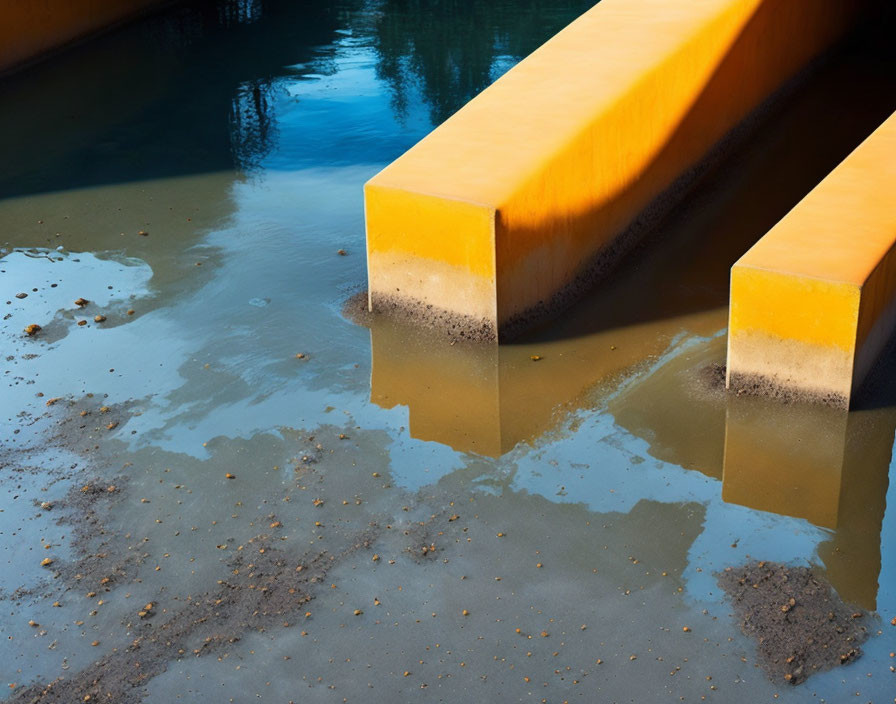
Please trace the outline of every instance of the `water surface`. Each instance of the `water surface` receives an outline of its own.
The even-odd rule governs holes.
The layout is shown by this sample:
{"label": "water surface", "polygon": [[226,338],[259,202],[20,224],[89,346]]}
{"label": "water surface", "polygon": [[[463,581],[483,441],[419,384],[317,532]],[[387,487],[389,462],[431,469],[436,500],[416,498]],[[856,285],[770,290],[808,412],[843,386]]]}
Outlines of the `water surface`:
{"label": "water surface", "polygon": [[[97,658],[119,683],[133,676],[128,646],[189,622],[197,605],[224,599],[249,553],[319,570],[282,614],[261,618],[239,600],[219,623],[188,628],[152,654],[153,674],[126,691],[137,701],[393,701],[397,700],[608,701],[720,698],[725,701],[890,701],[896,643],[896,528],[891,461],[896,414],[884,363],[861,409],[848,416],[727,397],[719,388],[730,265],[896,107],[891,55],[866,35],[825,64],[760,127],[750,144],[712,172],[615,277],[561,318],[500,349],[455,345],[382,319],[357,324],[342,314],[343,303],[366,283],[361,184],[591,4],[573,0],[284,2],[222,0],[185,4],[0,82],[0,291],[4,310],[0,538],[3,678],[14,701],[24,686],[92,673]],[[795,687],[770,681],[757,664],[755,645],[740,632],[712,573],[754,559],[813,565],[849,601],[872,612],[864,658]],[[21,332],[31,322],[43,328],[33,339]],[[148,601],[156,615],[136,616]]]}

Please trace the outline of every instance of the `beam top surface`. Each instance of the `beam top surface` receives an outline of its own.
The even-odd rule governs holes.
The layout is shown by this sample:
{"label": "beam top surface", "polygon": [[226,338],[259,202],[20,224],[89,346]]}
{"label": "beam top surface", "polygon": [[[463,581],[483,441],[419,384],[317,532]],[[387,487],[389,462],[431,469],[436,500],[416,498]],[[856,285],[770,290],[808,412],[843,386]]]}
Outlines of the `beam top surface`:
{"label": "beam top surface", "polygon": [[[398,189],[498,208],[592,121],[588,118],[610,110],[681,48],[683,38],[693,36],[718,21],[720,33],[737,32],[763,0],[691,0],[675,3],[664,0],[603,0],[523,60],[369,182],[373,186]],[[599,54],[600,62],[589,60]]]}
{"label": "beam top surface", "polygon": [[744,267],[861,287],[896,242],[896,113],[893,114],[736,263],[734,267]]}

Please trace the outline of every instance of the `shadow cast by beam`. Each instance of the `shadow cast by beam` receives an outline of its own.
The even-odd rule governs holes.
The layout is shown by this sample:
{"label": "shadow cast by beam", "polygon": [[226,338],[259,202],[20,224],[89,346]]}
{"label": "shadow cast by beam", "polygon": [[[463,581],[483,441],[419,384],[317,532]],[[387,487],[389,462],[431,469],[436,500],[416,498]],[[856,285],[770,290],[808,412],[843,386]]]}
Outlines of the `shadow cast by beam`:
{"label": "shadow cast by beam", "polygon": [[[688,174],[657,199],[649,197],[656,185],[675,181],[675,164],[706,128],[706,119],[742,84],[751,59],[763,46],[762,35],[781,8],[777,0],[761,4],[667,141],[637,179],[626,190],[584,212],[556,218],[530,231],[513,232],[514,239],[557,237],[565,246],[587,251],[595,232],[603,232],[624,213],[646,203],[646,214],[622,240],[610,263],[620,263],[615,269],[604,264],[607,255],[597,254],[596,267],[588,270],[572,286],[578,290],[601,285],[570,313],[557,320],[574,296],[562,297],[532,313],[545,322],[522,334],[517,340],[550,339],[642,322],[727,305],[728,270],[733,262],[769,229],[896,108],[896,53],[884,27],[892,25],[892,13],[875,12],[840,44],[788,82],[777,97],[755,111],[714,148],[714,156],[704,161],[700,175]],[[642,285],[652,290],[642,306],[619,305],[619,272],[626,278],[640,277]],[[689,272],[690,286],[671,290],[661,285],[667,269]],[[687,246],[702,239],[706,249],[697,255]],[[778,56],[771,51],[757,60],[774,63]],[[682,191],[693,193],[698,186],[702,195],[680,199]],[[709,207],[704,206],[707,193],[717,193]],[[502,304],[499,282],[499,311]]]}

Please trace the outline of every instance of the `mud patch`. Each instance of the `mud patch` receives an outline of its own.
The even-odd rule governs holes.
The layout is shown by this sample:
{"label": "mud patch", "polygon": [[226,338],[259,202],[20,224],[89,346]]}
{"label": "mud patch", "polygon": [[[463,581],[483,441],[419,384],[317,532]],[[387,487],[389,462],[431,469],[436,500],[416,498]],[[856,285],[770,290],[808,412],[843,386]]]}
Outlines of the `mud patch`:
{"label": "mud patch", "polygon": [[701,386],[711,392],[724,392],[726,387],[726,365],[721,363],[716,362],[707,365],[699,369],[698,374],[698,378]]}
{"label": "mud patch", "polygon": [[797,402],[822,404],[837,408],[848,409],[849,401],[844,395],[833,392],[819,392],[784,386],[780,381],[758,374],[744,374],[731,372],[729,391],[741,395],[750,395],[763,396],[787,403]]}
{"label": "mud patch", "polygon": [[368,308],[369,296],[367,289],[365,289],[355,293],[344,301],[341,312],[344,318],[359,326],[368,327],[371,325],[372,315]]}
{"label": "mud patch", "polygon": [[[220,471],[205,474],[203,462],[192,463],[176,456],[166,456],[164,469],[138,454],[123,464],[119,446],[106,443],[129,418],[133,403],[103,405],[107,397],[88,395],[81,399],[53,398],[40,417],[42,425],[19,454],[65,449],[66,464],[57,470],[69,487],[64,494],[47,502],[33,497],[34,508],[67,530],[71,556],[49,554],[45,579],[3,597],[24,602],[27,609],[43,601],[82,617],[79,604],[89,604],[89,616],[74,621],[89,644],[97,648],[96,659],[84,659],[74,671],[57,674],[50,668],[45,676],[15,690],[8,701],[33,703],[103,701],[133,704],[146,700],[148,684],[180,660],[210,655],[223,659],[233,654],[248,633],[295,628],[297,641],[311,630],[310,602],[319,595],[330,572],[357,552],[369,550],[381,532],[380,525],[402,527],[394,536],[412,557],[434,558],[437,539],[427,524],[445,512],[428,510],[414,523],[381,513],[376,507],[380,496],[375,490],[389,485],[385,466],[368,479],[351,479],[331,468],[351,465],[360,433],[341,427],[316,428],[315,432],[284,430],[272,456],[279,464],[271,484],[254,492],[255,480],[239,489],[240,480],[251,475],[250,467],[224,475],[230,493],[223,511],[204,515],[217,529],[213,539],[188,541],[189,548],[179,547],[174,539],[191,524],[177,522],[184,509],[158,513],[144,511],[156,506],[205,493],[222,481]],[[190,587],[156,576],[170,549],[172,560],[196,554],[196,565],[213,566]],[[230,526],[243,503],[259,507]],[[334,450],[326,450],[316,436],[341,439]],[[66,633],[48,617],[39,620],[49,632]],[[158,472],[160,488],[145,480],[145,472]],[[405,510],[415,513],[418,502],[409,500]],[[208,444],[214,456],[224,440]],[[188,534],[199,536],[199,518]],[[246,521],[251,530],[235,534]],[[362,561],[374,570],[378,560]],[[295,466],[290,474],[280,472],[291,464]]]}
{"label": "mud patch", "polygon": [[138,569],[149,555],[131,550],[112,532],[107,528],[108,519],[112,512],[120,509],[116,504],[117,497],[127,487],[128,479],[121,474],[112,479],[93,478],[79,487],[72,487],[61,501],[54,505],[53,509],[62,511],[56,524],[71,528],[71,545],[78,557],[77,561],[63,563],[56,572],[57,576],[73,589],[82,586],[108,593],[118,582],[128,582],[134,579]]}
{"label": "mud patch", "polygon": [[273,537],[263,534],[254,539],[229,563],[231,578],[220,581],[217,589],[198,598],[191,597],[166,620],[155,626],[156,613],[168,611],[162,604],[150,602],[134,613],[132,622],[127,624],[128,631],[137,634],[128,647],[106,654],[91,666],[69,678],[59,678],[45,685],[39,684],[18,691],[9,702],[36,704],[67,704],[78,701],[109,701],[121,704],[137,704],[144,700],[144,688],[148,681],[166,670],[169,662],[185,657],[198,657],[223,652],[249,630],[294,626],[302,609],[311,600],[314,584],[322,581],[333,564],[356,550],[370,545],[373,531],[355,537],[338,556],[325,551],[307,554],[297,561],[272,545]]}
{"label": "mud patch", "polygon": [[851,662],[861,656],[860,644],[868,637],[869,613],[844,603],[829,584],[810,568],[788,566],[770,562],[755,562],[744,566],[726,569],[716,575],[719,584],[730,598],[743,633],[757,640],[760,663],[772,680],[797,684],[805,680],[812,674]]}
{"label": "mud patch", "polygon": [[440,331],[451,341],[467,341],[487,343],[494,343],[498,341],[498,334],[492,321],[482,318],[455,313],[432,305],[422,303],[412,298],[391,295],[373,294],[372,299],[373,314],[388,316],[400,322],[406,322],[426,328]]}

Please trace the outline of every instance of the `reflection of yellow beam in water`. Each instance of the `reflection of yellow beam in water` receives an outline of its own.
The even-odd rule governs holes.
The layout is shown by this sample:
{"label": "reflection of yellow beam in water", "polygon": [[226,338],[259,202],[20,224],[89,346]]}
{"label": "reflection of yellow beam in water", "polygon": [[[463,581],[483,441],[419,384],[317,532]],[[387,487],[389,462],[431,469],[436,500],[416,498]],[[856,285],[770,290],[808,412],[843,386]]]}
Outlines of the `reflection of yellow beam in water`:
{"label": "reflection of yellow beam in water", "polygon": [[885,372],[895,360],[896,350],[883,361],[874,385],[876,393],[864,400],[868,410],[846,412],[834,408],[807,404],[785,405],[763,398],[727,395],[720,387],[722,371],[717,367],[724,358],[725,339],[721,337],[681,352],[646,377],[638,380],[613,398],[608,407],[617,424],[650,443],[649,453],[658,459],[722,479],[722,500],[754,509],[800,518],[831,531],[830,538],[819,545],[818,553],[830,580],[843,598],[871,609],[875,607],[881,563],[880,538],[896,419],[896,385]]}
{"label": "reflection of yellow beam in water", "polygon": [[724,367],[718,362],[725,357],[725,338],[718,337],[708,342],[680,352],[645,378],[636,380],[609,402],[608,409],[618,425],[649,442],[649,454],[658,459],[721,480],[725,421]]}
{"label": "reflection of yellow beam in water", "polygon": [[381,407],[408,406],[411,437],[445,443],[457,450],[497,457],[511,450],[519,442],[530,440],[550,429],[564,412],[581,408],[588,399],[587,392],[603,384],[612,386],[626,373],[650,357],[663,353],[674,336],[684,328],[703,332],[715,329],[724,321],[724,311],[716,310],[612,329],[581,332],[616,301],[599,296],[564,322],[569,332],[578,328],[579,334],[560,335],[558,339],[538,339],[512,346],[446,345],[443,339],[379,316],[371,320],[371,400]]}
{"label": "reflection of yellow beam in water", "polygon": [[437,355],[420,336],[402,334],[386,322],[371,327],[371,401],[384,408],[405,405],[409,407],[410,434],[414,437],[448,444],[458,450],[494,456],[502,454],[497,375],[497,347],[442,346]]}
{"label": "reflection of yellow beam in water", "polygon": [[790,407],[786,413],[777,412],[766,403],[744,398],[731,398],[727,408],[722,498],[725,502],[743,505],[756,509],[806,519],[818,526],[836,529],[838,522],[838,506],[847,432],[847,414],[836,409]]}
{"label": "reflection of yellow beam in water", "polygon": [[846,413],[837,409],[804,405],[784,407],[763,399],[730,397],[727,408],[722,497],[724,501],[778,514],[803,518],[814,524],[834,531],[831,539],[822,544],[819,552],[832,583],[843,598],[871,609],[875,607],[881,561],[880,536],[896,417],[892,412]]}

